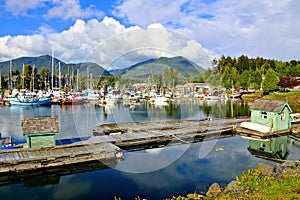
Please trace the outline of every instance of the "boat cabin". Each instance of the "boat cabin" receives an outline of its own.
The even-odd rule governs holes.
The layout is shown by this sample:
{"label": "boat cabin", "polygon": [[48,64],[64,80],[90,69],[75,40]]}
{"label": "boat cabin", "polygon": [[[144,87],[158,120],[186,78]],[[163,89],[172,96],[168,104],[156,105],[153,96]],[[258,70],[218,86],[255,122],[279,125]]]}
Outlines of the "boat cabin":
{"label": "boat cabin", "polygon": [[45,117],[41,118],[25,118],[22,120],[22,124],[23,134],[24,135],[26,136],[28,148],[34,148],[49,147],[56,146],[56,140],[55,136],[59,133],[59,124],[58,117]]}

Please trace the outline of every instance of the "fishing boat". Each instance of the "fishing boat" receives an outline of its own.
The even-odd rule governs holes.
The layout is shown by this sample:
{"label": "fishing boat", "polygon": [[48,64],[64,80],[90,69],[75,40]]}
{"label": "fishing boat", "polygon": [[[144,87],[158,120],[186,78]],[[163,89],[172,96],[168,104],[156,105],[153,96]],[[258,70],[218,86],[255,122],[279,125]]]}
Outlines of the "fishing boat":
{"label": "fishing boat", "polygon": [[32,97],[34,98],[30,98],[24,97],[26,98],[14,99],[10,100],[10,105],[15,106],[13,105],[18,106],[34,106],[47,105],[51,105],[51,100],[52,102],[51,98],[38,98]]}
{"label": "fishing boat", "polygon": [[85,103],[85,99],[81,97],[76,97],[76,96],[72,94],[68,96],[62,99],[61,98],[60,104],[63,105],[78,105],[83,104]]}

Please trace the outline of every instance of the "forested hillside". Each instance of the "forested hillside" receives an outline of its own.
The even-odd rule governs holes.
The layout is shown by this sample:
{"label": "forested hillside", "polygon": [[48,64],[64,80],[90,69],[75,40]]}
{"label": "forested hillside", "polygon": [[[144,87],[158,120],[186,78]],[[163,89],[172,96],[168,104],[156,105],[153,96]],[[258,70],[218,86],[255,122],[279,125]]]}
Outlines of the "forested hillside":
{"label": "forested hillside", "polygon": [[[266,91],[273,91],[279,89],[278,85],[279,86],[284,87],[291,87],[298,84],[297,76],[300,76],[300,62],[295,60],[288,61],[280,61],[268,59],[265,59],[261,57],[253,58],[249,58],[243,55],[237,58],[233,58],[229,56],[225,57],[224,55],[218,60],[213,60],[211,68],[205,71],[202,75],[205,81],[210,83],[215,86],[219,86],[228,88],[235,87],[250,88],[248,87],[258,88],[262,86],[265,87]],[[269,84],[276,85],[269,88]]]}

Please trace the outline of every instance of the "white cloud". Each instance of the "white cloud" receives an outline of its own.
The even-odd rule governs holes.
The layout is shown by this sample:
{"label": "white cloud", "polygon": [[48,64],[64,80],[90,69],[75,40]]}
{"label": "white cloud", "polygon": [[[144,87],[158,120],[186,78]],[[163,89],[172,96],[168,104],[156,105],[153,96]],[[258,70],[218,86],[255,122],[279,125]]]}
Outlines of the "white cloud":
{"label": "white cloud", "polygon": [[80,4],[79,0],[53,0],[54,5],[55,6],[50,9],[49,9],[47,14],[43,15],[45,19],[50,19],[55,18],[67,20],[68,19],[86,18],[93,17],[100,17],[104,15],[105,14],[101,11],[97,10],[92,4],[88,7],[83,9]]}
{"label": "white cloud", "polygon": [[163,56],[183,56],[199,64],[204,67],[208,67],[210,63],[210,58],[206,50],[202,48],[200,44],[184,35],[179,32],[172,31],[167,29],[162,25],[157,23],[149,25],[145,30],[137,26],[133,26],[127,28],[118,21],[112,18],[105,17],[101,22],[95,19],[87,21],[81,20],[77,20],[69,29],[59,33],[54,33],[50,32],[42,35],[31,35],[25,36],[21,35],[13,37],[9,36],[0,38],[0,57],[2,60],[9,59],[9,52],[11,51],[14,58],[22,56],[34,56],[43,54],[47,54],[51,55],[51,48],[53,47],[55,51],[55,56],[66,62],[81,61],[92,61],[97,63],[106,68],[114,68],[127,67],[140,61],[152,58],[157,58]]}
{"label": "white cloud", "polygon": [[79,0],[27,0],[23,1],[17,0],[6,0],[4,6],[6,10],[15,16],[22,15],[28,15],[28,11],[31,10],[36,11],[31,15],[40,15],[42,12],[43,17],[47,20],[52,19],[61,19],[66,20],[70,19],[74,20],[80,18],[85,18],[83,19],[94,17],[101,17],[105,14],[93,5],[90,5],[84,9],[81,5]]}
{"label": "white cloud", "polygon": [[23,1],[17,0],[6,0],[4,5],[5,9],[11,13],[15,16],[21,14],[21,15],[25,15],[29,9],[34,9],[38,7],[42,4],[43,0],[27,0]]}
{"label": "white cloud", "polygon": [[119,17],[126,20],[130,24],[136,24],[144,27],[152,23],[161,23],[166,27],[178,30],[188,35],[196,40],[206,48],[220,55],[225,54],[225,55],[238,56],[242,54],[246,54],[253,57],[258,56],[263,56],[269,58],[288,60],[293,59],[299,59],[299,48],[300,40],[299,35],[300,29],[300,25],[297,21],[300,17],[299,9],[300,3],[298,0],[278,1],[243,0],[237,3],[235,0],[214,0],[210,1],[198,0],[176,0],[169,2],[155,0],[150,3],[145,0],[125,0],[115,7],[114,14]]}

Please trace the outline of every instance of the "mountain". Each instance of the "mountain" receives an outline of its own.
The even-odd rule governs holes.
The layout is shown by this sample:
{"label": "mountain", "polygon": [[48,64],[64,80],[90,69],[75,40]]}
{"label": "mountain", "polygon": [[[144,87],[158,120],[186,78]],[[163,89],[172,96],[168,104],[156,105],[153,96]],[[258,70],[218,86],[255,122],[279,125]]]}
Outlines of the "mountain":
{"label": "mountain", "polygon": [[197,77],[201,74],[203,73],[204,69],[191,61],[183,57],[179,56],[171,58],[161,57],[157,59],[150,59],[136,64],[124,69],[118,69],[109,71],[112,75],[116,75],[128,78],[146,78],[150,75],[163,75],[166,69],[171,67],[179,72],[180,75],[184,78],[193,78]]}
{"label": "mountain", "polygon": [[[106,70],[102,67],[95,63],[90,62],[86,62],[75,64],[68,64],[59,60],[60,59],[54,58],[55,68],[56,72],[58,69],[58,64],[60,61],[61,67],[61,72],[62,74],[66,74],[72,70],[73,69],[74,70],[74,74],[76,74],[77,70],[78,69],[79,69],[79,73],[87,74],[87,68],[89,68],[89,73],[91,73],[95,76],[103,75],[106,76],[111,76],[111,74]],[[51,70],[51,63],[52,57],[48,55],[41,55],[43,56],[33,57],[23,57],[15,59],[12,60],[13,71],[15,72],[17,69],[21,74],[23,64],[27,65],[28,64],[32,66],[35,65],[35,66],[39,72],[42,67],[48,67],[50,72]],[[0,70],[2,75],[8,75],[9,71],[10,61],[6,61],[4,62],[0,62]]]}

